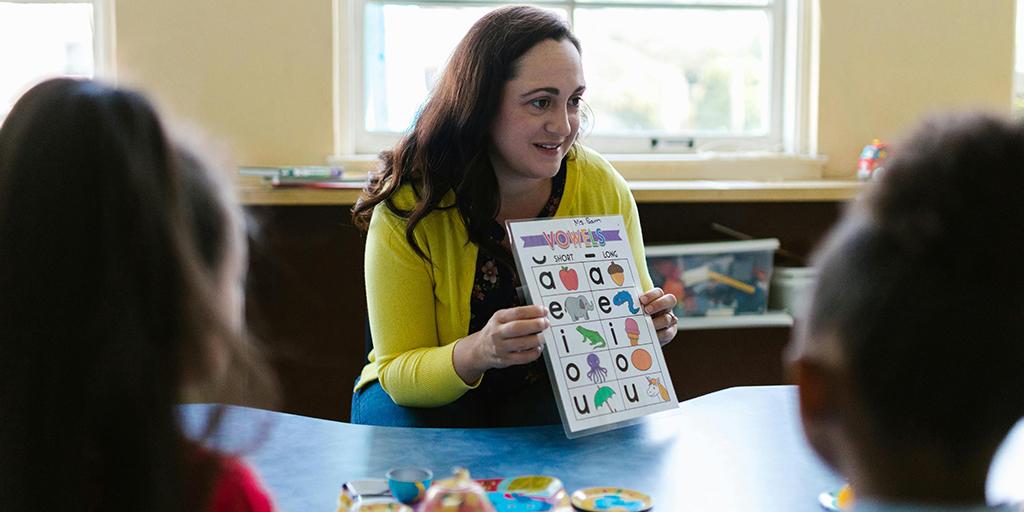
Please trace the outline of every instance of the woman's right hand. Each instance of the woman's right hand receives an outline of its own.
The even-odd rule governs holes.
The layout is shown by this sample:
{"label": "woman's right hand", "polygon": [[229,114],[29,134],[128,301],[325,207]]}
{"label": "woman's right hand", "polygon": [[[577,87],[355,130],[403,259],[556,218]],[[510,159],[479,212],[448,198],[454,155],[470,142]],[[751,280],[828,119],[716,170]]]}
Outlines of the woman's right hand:
{"label": "woman's right hand", "polygon": [[540,357],[544,341],[543,332],[551,324],[547,318],[548,309],[534,305],[530,305],[499,310],[495,312],[485,326],[479,331],[458,341],[454,349],[453,359],[456,371],[466,384],[476,383],[486,370],[530,363]]}

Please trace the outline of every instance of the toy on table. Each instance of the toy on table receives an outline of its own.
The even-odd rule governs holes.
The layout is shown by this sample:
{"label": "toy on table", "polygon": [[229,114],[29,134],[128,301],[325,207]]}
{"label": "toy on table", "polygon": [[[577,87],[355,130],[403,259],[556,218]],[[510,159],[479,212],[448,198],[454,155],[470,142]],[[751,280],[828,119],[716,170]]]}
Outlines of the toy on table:
{"label": "toy on table", "polygon": [[461,468],[456,468],[452,478],[441,480],[430,487],[423,501],[418,508],[418,512],[497,512],[488,499],[486,492],[482,486],[470,478],[468,470]]}
{"label": "toy on table", "polygon": [[416,502],[423,498],[427,488],[431,485],[433,474],[429,469],[416,467],[404,467],[389,470],[386,474],[388,488],[392,496],[400,502],[408,504]]}
{"label": "toy on table", "polygon": [[862,180],[868,180],[879,174],[883,171],[882,165],[885,161],[888,155],[889,144],[882,143],[878,139],[874,139],[871,144],[864,147],[858,160],[857,177]]}
{"label": "toy on table", "polygon": [[[388,488],[387,481],[383,479],[363,479],[359,480],[352,480],[344,483],[340,494],[338,512],[351,512],[377,510],[388,510],[396,512],[401,511],[407,512],[412,509],[397,503]],[[389,505],[393,508],[382,508]]]}
{"label": "toy on table", "polygon": [[[466,510],[492,510],[496,512],[569,512],[573,510],[569,497],[561,481],[555,477],[543,475],[526,475],[517,477],[481,479],[468,481],[478,487],[493,508],[489,509],[475,509],[472,505],[462,504],[459,493],[446,493],[444,504],[450,508],[430,508],[436,505],[427,503],[433,501],[435,494],[430,494],[417,508],[420,512],[427,510],[461,511]],[[344,483],[340,500],[338,512],[394,511],[411,512],[412,509],[397,503],[388,488],[386,479],[356,480]],[[465,483],[467,489],[474,487]],[[396,508],[384,508],[389,505]]]}
{"label": "toy on table", "polygon": [[395,502],[376,502],[374,503],[364,503],[357,506],[353,509],[353,512],[414,512],[412,508],[403,504]]}
{"label": "toy on table", "polygon": [[527,475],[501,479],[501,478],[477,480],[487,492],[488,499],[498,512],[544,512],[567,512],[572,510],[569,498],[561,481],[553,477],[542,475]]}
{"label": "toy on table", "polygon": [[819,496],[819,503],[824,509],[835,512],[846,512],[852,510],[854,501],[854,493],[852,488],[849,484],[845,484],[837,491],[824,491]]}
{"label": "toy on table", "polygon": [[652,499],[647,495],[635,490],[613,487],[596,487],[575,491],[572,495],[572,505],[577,509],[589,512],[641,512],[649,510],[653,507]]}

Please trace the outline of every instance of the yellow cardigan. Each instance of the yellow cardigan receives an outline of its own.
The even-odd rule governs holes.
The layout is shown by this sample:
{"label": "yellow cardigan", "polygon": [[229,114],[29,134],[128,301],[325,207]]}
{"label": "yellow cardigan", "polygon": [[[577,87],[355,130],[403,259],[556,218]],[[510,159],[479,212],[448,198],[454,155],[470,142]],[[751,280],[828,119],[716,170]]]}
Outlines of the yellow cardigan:
{"label": "yellow cardigan", "polygon": [[[424,217],[414,230],[414,239],[433,262],[428,262],[416,254],[405,238],[406,222],[382,203],[374,209],[367,235],[364,266],[369,320],[374,344],[356,390],[377,379],[397,405],[419,407],[435,407],[451,403],[479,384],[467,385],[456,373],[453,362],[455,342],[468,334],[471,294],[475,276],[478,246],[468,241],[468,233],[456,207],[436,210]],[[592,150],[582,148],[569,156],[565,189],[555,217],[622,214],[643,289],[648,291],[653,285],[647,269],[637,207],[625,181],[609,162]],[[399,209],[412,209],[416,197],[408,184],[394,195],[394,203]],[[454,193],[450,191],[441,204],[454,204]]]}

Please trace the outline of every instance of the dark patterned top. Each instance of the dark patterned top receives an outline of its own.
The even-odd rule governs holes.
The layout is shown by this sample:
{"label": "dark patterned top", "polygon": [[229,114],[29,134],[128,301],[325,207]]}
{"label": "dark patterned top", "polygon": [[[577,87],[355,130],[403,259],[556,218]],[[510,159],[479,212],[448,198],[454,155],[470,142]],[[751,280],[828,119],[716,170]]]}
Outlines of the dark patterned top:
{"label": "dark patterned top", "polygon": [[[509,267],[481,246],[478,253],[474,283],[470,304],[471,319],[469,325],[469,334],[475,333],[484,327],[497,310],[523,305],[516,291],[521,284],[516,268]],[[515,390],[529,384],[547,381],[547,371],[542,357],[529,364],[514,366],[498,370],[489,370],[481,387],[485,387],[489,390],[503,392]],[[566,164],[563,159],[562,166],[552,181],[552,188],[548,201],[535,217],[552,217],[556,213],[564,192],[566,180]],[[505,248],[509,248],[505,227],[494,221],[489,233],[493,241]]]}

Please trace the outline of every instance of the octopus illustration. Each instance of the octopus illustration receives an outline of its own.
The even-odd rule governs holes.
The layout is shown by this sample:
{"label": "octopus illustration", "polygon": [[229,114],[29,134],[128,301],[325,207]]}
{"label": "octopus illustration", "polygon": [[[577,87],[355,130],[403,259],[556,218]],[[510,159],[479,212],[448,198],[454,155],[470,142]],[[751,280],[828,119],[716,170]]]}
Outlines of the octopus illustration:
{"label": "octopus illustration", "polygon": [[600,360],[598,356],[592,353],[587,356],[587,363],[590,367],[587,376],[594,384],[606,382],[608,370],[600,366]]}

